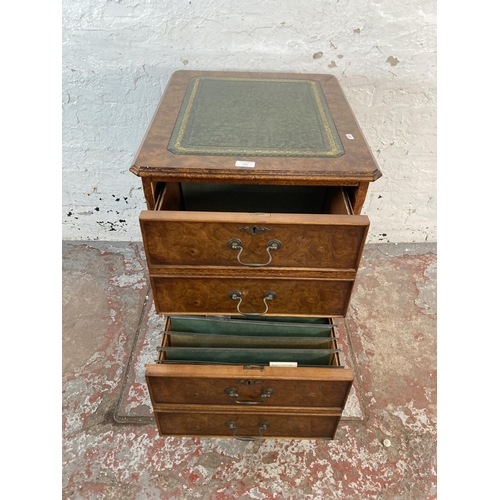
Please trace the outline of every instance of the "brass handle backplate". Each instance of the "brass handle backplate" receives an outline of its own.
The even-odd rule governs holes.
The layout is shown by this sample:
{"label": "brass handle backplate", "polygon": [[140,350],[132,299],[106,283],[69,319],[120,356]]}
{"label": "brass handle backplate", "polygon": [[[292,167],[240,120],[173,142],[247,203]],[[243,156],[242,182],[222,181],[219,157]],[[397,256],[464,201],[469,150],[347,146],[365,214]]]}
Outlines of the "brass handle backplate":
{"label": "brass handle backplate", "polygon": [[270,426],[269,422],[259,422],[258,425],[259,437],[248,436],[240,437],[236,435],[238,428],[238,424],[233,421],[229,421],[224,424],[230,429],[234,431],[233,433],[233,437],[238,440],[243,441],[257,441],[263,439],[262,431],[267,430]]}
{"label": "brass handle backplate", "polygon": [[249,263],[241,261],[240,257],[243,251],[243,244],[241,240],[237,238],[231,238],[227,243],[228,247],[233,250],[239,250],[237,257],[238,262],[244,266],[255,267],[262,267],[266,266],[271,263],[272,259],[271,250],[274,251],[278,250],[282,247],[282,243],[279,240],[275,239],[268,241],[266,248],[267,253],[269,258],[267,262],[263,263]]}
{"label": "brass handle backplate", "polygon": [[234,398],[237,404],[246,405],[258,405],[264,403],[266,398],[270,398],[275,392],[272,388],[263,388],[261,391],[260,400],[244,400],[242,401],[238,400],[239,395],[237,389],[232,387],[228,387],[223,391],[230,397]]}
{"label": "brass handle backplate", "polygon": [[245,316],[260,316],[265,315],[268,311],[269,307],[268,306],[267,301],[271,301],[277,298],[277,293],[273,291],[266,291],[263,296],[263,300],[265,307],[264,312],[259,313],[255,312],[251,312],[245,313],[240,310],[240,306],[243,300],[242,293],[237,290],[233,290],[228,293],[228,297],[233,300],[239,300],[237,307],[237,312]]}

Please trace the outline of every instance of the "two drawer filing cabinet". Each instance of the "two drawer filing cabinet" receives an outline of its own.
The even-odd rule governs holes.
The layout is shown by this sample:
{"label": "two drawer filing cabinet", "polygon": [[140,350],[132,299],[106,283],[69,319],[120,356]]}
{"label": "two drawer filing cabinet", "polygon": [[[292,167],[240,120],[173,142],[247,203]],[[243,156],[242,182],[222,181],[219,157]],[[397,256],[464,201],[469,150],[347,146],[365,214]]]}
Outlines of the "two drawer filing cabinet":
{"label": "two drawer filing cabinet", "polygon": [[361,211],[370,183],[382,176],[337,81],[332,75],[240,72],[177,71],[172,76],[130,170],[141,178],[147,209],[140,213],[140,223],[156,313],[165,317],[156,359],[146,366],[146,378],[159,433],[165,436],[233,437],[244,440],[275,438],[333,439],[353,381],[353,371],[345,366],[336,324],[345,317],[370,221]]}

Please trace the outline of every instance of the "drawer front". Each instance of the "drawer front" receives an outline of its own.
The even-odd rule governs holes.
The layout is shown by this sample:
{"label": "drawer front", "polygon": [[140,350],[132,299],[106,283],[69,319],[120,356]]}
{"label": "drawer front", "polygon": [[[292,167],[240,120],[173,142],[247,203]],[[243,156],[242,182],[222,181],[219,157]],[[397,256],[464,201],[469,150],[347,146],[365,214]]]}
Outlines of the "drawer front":
{"label": "drawer front", "polygon": [[184,411],[180,409],[168,411],[155,411],[155,416],[160,434],[166,436],[194,436],[248,438],[286,438],[333,439],[340,419],[340,414],[334,412],[327,414],[302,413],[298,414],[282,412],[270,412],[248,413],[243,411],[237,412],[203,412],[202,406],[199,411]]}
{"label": "drawer front", "polygon": [[274,278],[193,277],[188,276],[150,275],[157,314],[196,314],[245,315],[308,316],[334,317],[345,316],[354,281],[348,280]]}
{"label": "drawer front", "polygon": [[[320,368],[324,373],[324,378],[308,379],[297,379],[297,375],[305,368],[295,368],[294,378],[289,380],[272,378],[254,378],[250,375],[243,373],[238,377],[230,377],[222,378],[207,374],[205,378],[195,374],[197,367],[192,365],[193,375],[180,376],[176,370],[177,366],[160,365],[158,372],[164,371],[156,375],[146,375],[150,394],[153,406],[160,404],[180,404],[223,405],[238,407],[253,406],[265,407],[269,406],[292,407],[318,407],[343,408],[348,396],[353,378],[352,370],[341,368]],[[233,367],[240,370],[243,367]],[[209,367],[216,371],[216,367]],[[154,364],[153,369],[158,368]]]}
{"label": "drawer front", "polygon": [[369,226],[369,219],[365,216],[316,214],[311,215],[289,214],[266,214],[258,215],[235,213],[145,211],[140,214],[141,229],[149,266],[203,266],[272,267],[357,269]]}

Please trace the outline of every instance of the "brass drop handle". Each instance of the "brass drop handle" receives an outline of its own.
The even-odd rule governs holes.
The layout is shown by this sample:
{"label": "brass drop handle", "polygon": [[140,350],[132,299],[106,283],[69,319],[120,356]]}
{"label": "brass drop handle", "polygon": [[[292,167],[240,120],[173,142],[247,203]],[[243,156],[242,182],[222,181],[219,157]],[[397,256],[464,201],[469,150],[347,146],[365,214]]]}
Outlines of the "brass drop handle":
{"label": "brass drop handle", "polygon": [[255,437],[249,436],[239,437],[236,435],[238,428],[238,424],[233,421],[229,421],[224,424],[230,429],[234,431],[233,433],[233,437],[238,440],[245,441],[257,441],[263,439],[262,431],[267,430],[271,425],[267,422],[259,422],[258,425],[259,437]]}
{"label": "brass drop handle", "polygon": [[268,306],[267,301],[271,301],[277,298],[276,292],[272,291],[266,291],[263,296],[263,301],[265,306],[265,310],[261,313],[253,312],[245,313],[240,310],[240,306],[243,300],[242,293],[237,290],[231,290],[228,295],[230,299],[235,300],[239,300],[237,307],[237,312],[245,316],[258,316],[265,315],[268,311]]}
{"label": "brass drop handle", "polygon": [[273,239],[268,242],[266,248],[267,253],[269,257],[268,261],[265,263],[247,263],[241,261],[240,257],[243,251],[243,244],[241,240],[237,238],[231,238],[227,243],[228,247],[233,250],[239,250],[237,257],[238,262],[243,265],[253,267],[262,267],[266,266],[271,263],[272,259],[271,250],[278,250],[282,247],[282,243],[278,239]]}
{"label": "brass drop handle", "polygon": [[263,388],[261,392],[261,400],[245,400],[241,401],[237,399],[239,396],[237,389],[232,387],[228,387],[223,391],[230,397],[235,398],[235,402],[238,404],[247,405],[257,405],[261,404],[265,402],[265,398],[269,398],[273,395],[275,391],[271,388]]}

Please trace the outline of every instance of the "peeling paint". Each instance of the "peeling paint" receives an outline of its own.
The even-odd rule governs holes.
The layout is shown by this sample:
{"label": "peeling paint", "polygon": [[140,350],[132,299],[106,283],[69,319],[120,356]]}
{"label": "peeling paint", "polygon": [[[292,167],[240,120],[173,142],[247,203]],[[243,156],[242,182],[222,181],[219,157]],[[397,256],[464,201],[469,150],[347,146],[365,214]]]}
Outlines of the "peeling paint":
{"label": "peeling paint", "polygon": [[[63,498],[75,500],[197,499],[204,500],[264,499],[325,500],[436,499],[436,404],[435,317],[422,312],[422,303],[432,310],[432,284],[435,280],[435,253],[419,252],[417,246],[374,245],[366,246],[352,299],[353,307],[344,326],[348,330],[367,414],[363,420],[342,421],[334,441],[280,440],[245,442],[230,439],[160,438],[154,424],[117,424],[112,417],[118,398],[147,289],[134,290],[127,283],[142,283],[145,266],[143,250],[138,245],[98,244],[66,245],[65,276],[67,304],[65,310],[73,315],[64,319],[67,341],[74,350],[94,332],[92,353],[64,371],[63,404]],[[143,412],[144,389],[132,383],[127,397],[128,411]],[[72,298],[82,296],[78,285],[103,292],[76,302]],[[84,325],[78,325],[78,318],[90,309],[100,313],[88,316]],[[136,370],[146,362],[146,348],[133,364]],[[153,328],[158,318],[152,313],[143,320]],[[414,339],[417,332],[423,336],[425,343]],[[384,438],[391,441],[390,448],[383,445]]]}
{"label": "peeling paint", "polygon": [[393,67],[397,65],[400,61],[396,58],[392,57],[394,56],[389,56],[386,61],[387,62],[393,66]]}

